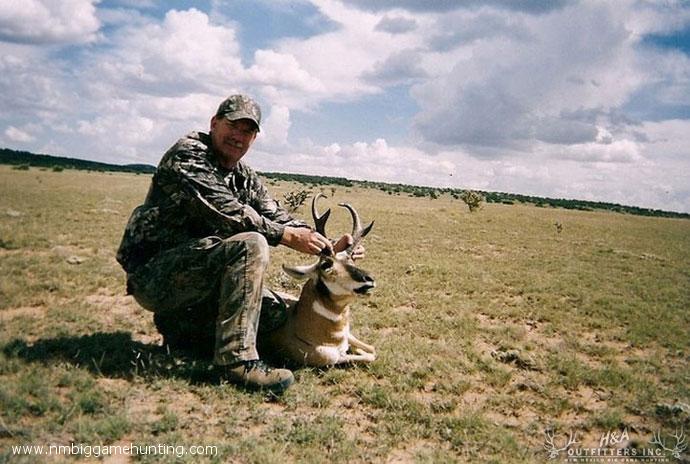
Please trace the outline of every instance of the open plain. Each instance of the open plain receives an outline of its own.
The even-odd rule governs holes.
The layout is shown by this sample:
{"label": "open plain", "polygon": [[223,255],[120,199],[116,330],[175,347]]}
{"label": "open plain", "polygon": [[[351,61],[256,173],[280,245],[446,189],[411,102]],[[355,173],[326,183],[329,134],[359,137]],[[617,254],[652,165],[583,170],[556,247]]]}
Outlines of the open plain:
{"label": "open plain", "polygon": [[[376,346],[379,358],[367,367],[296,370],[297,383],[281,397],[271,397],[220,384],[208,361],[165,348],[150,315],[125,294],[124,273],[113,258],[130,211],[143,201],[151,177],[144,175],[41,169],[16,170],[0,165],[0,462],[70,462],[75,456],[38,456],[17,452],[16,445],[73,445],[161,444],[210,447],[216,451],[205,456],[152,454],[100,456],[106,462],[498,462],[547,462],[547,432],[554,437],[554,448],[563,447],[570,433],[579,442],[558,453],[561,463],[570,451],[594,448],[660,449],[649,442],[658,431],[666,447],[673,450],[675,432],[690,429],[690,221],[517,205],[489,204],[471,214],[462,202],[443,195],[436,199],[396,195],[359,187],[321,187],[329,197],[321,206],[334,208],[329,233],[349,231],[349,215],[335,204],[346,200],[357,207],[363,219],[377,221],[366,241],[367,256],[361,265],[377,278],[377,290],[353,304],[354,333]],[[273,249],[270,286],[296,294],[300,287],[280,271],[281,263],[302,264],[311,260],[285,248]],[[275,198],[304,186],[271,180],[267,183]],[[601,438],[627,436],[625,444]],[[661,448],[669,463],[680,461]],[[310,220],[305,205],[296,214]]]}

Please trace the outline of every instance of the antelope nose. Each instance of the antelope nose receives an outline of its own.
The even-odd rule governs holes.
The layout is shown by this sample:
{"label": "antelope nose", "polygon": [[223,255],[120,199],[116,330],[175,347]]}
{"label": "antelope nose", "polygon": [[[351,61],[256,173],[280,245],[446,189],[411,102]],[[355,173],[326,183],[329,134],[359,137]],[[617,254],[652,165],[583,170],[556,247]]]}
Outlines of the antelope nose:
{"label": "antelope nose", "polygon": [[365,275],[364,277],[363,275],[362,285],[359,286],[355,291],[355,293],[361,294],[365,294],[375,287],[375,283],[374,279],[370,277]]}
{"label": "antelope nose", "polygon": [[375,281],[371,276],[366,273],[362,272],[358,280],[366,286],[373,287],[375,286]]}

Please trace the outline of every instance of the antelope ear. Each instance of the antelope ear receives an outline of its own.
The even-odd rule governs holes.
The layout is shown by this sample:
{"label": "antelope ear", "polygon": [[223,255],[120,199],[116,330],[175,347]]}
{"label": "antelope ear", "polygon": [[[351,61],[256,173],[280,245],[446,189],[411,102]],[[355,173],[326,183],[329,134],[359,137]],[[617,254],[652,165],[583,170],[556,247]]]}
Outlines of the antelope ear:
{"label": "antelope ear", "polygon": [[292,267],[284,265],[282,267],[285,272],[293,278],[301,280],[306,279],[312,276],[317,270],[319,264],[319,260],[316,263],[308,265],[296,266],[292,266]]}

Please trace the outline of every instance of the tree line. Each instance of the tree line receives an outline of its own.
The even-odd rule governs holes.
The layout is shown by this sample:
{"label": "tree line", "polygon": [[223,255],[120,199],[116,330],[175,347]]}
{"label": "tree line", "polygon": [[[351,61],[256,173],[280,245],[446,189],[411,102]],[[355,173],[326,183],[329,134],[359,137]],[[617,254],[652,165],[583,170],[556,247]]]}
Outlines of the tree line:
{"label": "tree line", "polygon": [[42,154],[35,154],[24,151],[18,151],[4,148],[0,148],[0,164],[4,164],[16,166],[20,169],[25,169],[29,167],[35,167],[48,168],[56,170],[60,168],[65,169],[87,170],[91,171],[110,172],[149,173],[155,172],[156,167],[145,164],[134,164],[120,165],[66,157],[62,157]]}
{"label": "tree line", "polygon": [[404,195],[416,197],[428,197],[433,200],[447,194],[454,199],[461,200],[477,195],[481,196],[486,203],[511,204],[531,204],[537,207],[547,207],[586,211],[603,210],[636,215],[659,217],[679,218],[690,219],[690,214],[625,205],[615,203],[559,198],[551,198],[510,193],[450,188],[441,188],[394,183],[387,183],[370,181],[352,180],[340,177],[331,177],[286,173],[274,173],[261,173],[265,178],[285,181],[296,182],[313,188],[333,185],[345,187],[352,187],[356,186],[380,190],[392,195]]}
{"label": "tree line", "polygon": [[[355,186],[380,190],[391,195],[405,195],[417,197],[428,197],[433,200],[445,195],[458,200],[468,199],[469,192],[480,196],[486,203],[515,204],[531,204],[538,207],[551,207],[586,211],[603,210],[636,215],[690,219],[690,214],[611,203],[571,199],[541,197],[510,193],[450,188],[439,188],[395,183],[355,180],[339,177],[287,173],[260,172],[263,177],[274,180],[296,182],[305,186],[314,188],[328,186],[351,188]],[[124,172],[142,174],[150,174],[156,171],[154,166],[145,164],[135,164],[119,165],[79,159],[26,152],[4,148],[0,148],[0,164],[12,165],[20,169],[27,169],[31,167],[51,168],[56,171],[62,169],[71,169],[108,172]]]}

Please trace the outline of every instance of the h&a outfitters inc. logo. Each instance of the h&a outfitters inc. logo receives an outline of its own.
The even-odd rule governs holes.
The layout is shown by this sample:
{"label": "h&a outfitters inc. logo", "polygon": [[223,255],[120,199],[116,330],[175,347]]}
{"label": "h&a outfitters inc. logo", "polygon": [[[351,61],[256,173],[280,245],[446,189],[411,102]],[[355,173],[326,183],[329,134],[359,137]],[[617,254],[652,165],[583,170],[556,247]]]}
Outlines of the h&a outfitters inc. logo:
{"label": "h&a outfitters inc. logo", "polygon": [[553,429],[546,429],[544,447],[550,460],[561,459],[569,463],[669,463],[681,459],[683,453],[688,447],[687,438],[683,429],[676,430],[674,434],[664,438],[660,432],[656,432],[646,446],[640,446],[632,442],[627,428],[622,430],[610,430],[602,434],[598,446],[584,447],[577,439],[576,433],[571,431],[567,436],[558,437]]}

